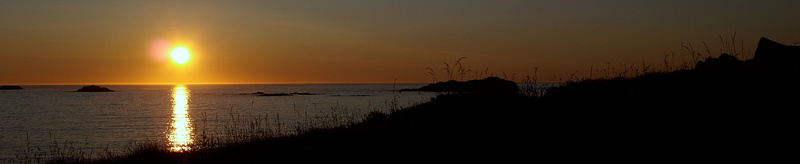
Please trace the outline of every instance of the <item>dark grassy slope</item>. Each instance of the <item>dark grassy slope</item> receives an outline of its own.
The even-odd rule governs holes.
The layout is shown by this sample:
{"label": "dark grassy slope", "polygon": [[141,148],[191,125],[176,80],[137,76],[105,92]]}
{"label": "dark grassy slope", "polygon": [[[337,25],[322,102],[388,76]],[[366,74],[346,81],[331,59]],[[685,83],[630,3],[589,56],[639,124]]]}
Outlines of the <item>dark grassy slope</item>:
{"label": "dark grassy slope", "polygon": [[302,163],[344,162],[351,163],[447,163],[476,161],[507,161],[528,158],[533,147],[533,135],[538,134],[530,132],[531,119],[526,115],[521,115],[519,111],[526,111],[530,105],[527,98],[510,94],[501,95],[460,95],[440,96],[431,102],[395,112],[390,115],[373,112],[366,121],[344,128],[313,130],[297,136],[242,143],[223,148],[178,154],[166,154],[159,152],[145,153],[140,156],[134,156],[106,161],[112,163],[179,163],[183,162],[196,163],[258,163],[279,162]]}
{"label": "dark grassy slope", "polygon": [[[261,163],[279,162],[302,163],[342,162],[355,163],[448,163],[486,161],[501,162],[524,161],[528,162],[543,161],[697,161],[762,161],[774,159],[767,157],[784,155],[789,152],[774,151],[773,146],[783,144],[780,139],[791,129],[783,108],[738,108],[734,105],[724,105],[716,109],[717,104],[734,104],[742,101],[728,101],[724,102],[683,98],[665,99],[663,95],[683,95],[696,93],[691,91],[694,87],[661,88],[661,82],[667,79],[677,83],[694,83],[691,72],[675,72],[649,75],[642,78],[586,81],[551,90],[549,96],[533,98],[509,94],[459,94],[438,96],[430,102],[388,114],[374,113],[364,122],[345,128],[315,130],[293,137],[278,138],[239,144],[223,148],[178,154],[153,153],[119,159],[113,162],[148,163]],[[582,87],[585,92],[575,96],[563,95],[574,87]],[[713,92],[689,97],[718,96]],[[748,97],[743,94],[730,97]],[[622,87],[609,90],[605,87]],[[649,97],[640,95],[656,96],[660,98]]]}

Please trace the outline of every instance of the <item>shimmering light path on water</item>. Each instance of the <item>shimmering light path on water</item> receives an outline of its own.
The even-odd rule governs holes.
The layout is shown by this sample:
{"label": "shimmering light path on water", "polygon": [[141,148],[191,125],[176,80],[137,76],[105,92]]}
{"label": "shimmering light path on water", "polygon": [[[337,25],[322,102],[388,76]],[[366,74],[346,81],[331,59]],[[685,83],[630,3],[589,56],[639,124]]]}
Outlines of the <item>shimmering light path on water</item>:
{"label": "shimmering light path on water", "polygon": [[183,151],[191,149],[190,145],[191,145],[193,141],[192,136],[192,128],[190,122],[189,111],[188,113],[189,106],[189,102],[190,92],[185,86],[181,85],[176,85],[173,90],[172,94],[172,98],[173,108],[171,127],[169,136],[170,150],[177,152]]}

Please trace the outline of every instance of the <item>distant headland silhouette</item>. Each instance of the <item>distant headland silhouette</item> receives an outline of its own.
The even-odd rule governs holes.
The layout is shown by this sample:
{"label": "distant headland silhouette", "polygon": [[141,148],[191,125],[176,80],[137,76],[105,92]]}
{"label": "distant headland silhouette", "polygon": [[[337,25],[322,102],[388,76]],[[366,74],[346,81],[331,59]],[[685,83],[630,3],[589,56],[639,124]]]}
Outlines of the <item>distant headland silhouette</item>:
{"label": "distant headland silhouette", "polygon": [[515,82],[502,79],[498,77],[488,77],[483,79],[477,80],[470,80],[465,82],[452,80],[443,82],[432,83],[417,89],[403,89],[400,91],[421,91],[444,92],[463,92],[486,93],[516,93],[519,91],[519,87]]}

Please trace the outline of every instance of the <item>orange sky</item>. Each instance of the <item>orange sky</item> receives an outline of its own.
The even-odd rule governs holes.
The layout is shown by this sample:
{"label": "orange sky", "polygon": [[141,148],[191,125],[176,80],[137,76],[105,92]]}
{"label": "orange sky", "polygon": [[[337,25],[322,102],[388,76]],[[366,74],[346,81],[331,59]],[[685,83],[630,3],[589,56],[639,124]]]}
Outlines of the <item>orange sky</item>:
{"label": "orange sky", "polygon": [[[623,1],[484,1],[458,0],[426,1],[419,0],[393,1],[213,1],[28,1],[0,0],[0,85],[61,84],[178,83],[363,83],[434,82],[425,67],[435,68],[438,80],[446,80],[443,61],[452,64],[461,56],[464,67],[471,70],[464,79],[473,79],[486,70],[495,75],[515,75],[517,80],[533,73],[533,68],[538,66],[540,81],[552,81],[571,73],[584,77],[592,69],[602,67],[645,63],[657,68],[663,67],[664,57],[674,52],[681,58],[681,44],[691,43],[705,54],[704,41],[715,57],[721,49],[720,35],[727,40],[735,31],[737,46],[744,46],[744,58],[751,57],[759,37],[766,37],[790,45],[800,41],[800,1],[735,1],[713,2],[679,1],[657,2]],[[153,47],[160,41],[174,46],[183,45],[191,51],[192,57],[187,64],[180,66],[153,56]]]}

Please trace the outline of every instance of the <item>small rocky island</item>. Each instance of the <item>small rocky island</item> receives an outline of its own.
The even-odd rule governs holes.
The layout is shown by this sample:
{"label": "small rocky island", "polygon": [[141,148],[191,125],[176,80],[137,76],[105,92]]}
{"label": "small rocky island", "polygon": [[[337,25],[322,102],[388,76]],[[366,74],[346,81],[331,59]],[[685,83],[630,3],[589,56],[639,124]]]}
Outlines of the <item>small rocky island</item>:
{"label": "small rocky island", "polygon": [[317,94],[309,93],[302,93],[298,92],[286,93],[270,93],[258,92],[254,92],[256,93],[251,93],[260,96],[286,96],[303,95],[315,95]]}
{"label": "small rocky island", "polygon": [[80,89],[79,89],[75,92],[113,92],[115,91],[108,88],[95,85],[91,85],[89,86],[85,86]]}
{"label": "small rocky island", "polygon": [[24,89],[20,86],[4,85],[2,86],[0,86],[0,90],[17,90]]}

